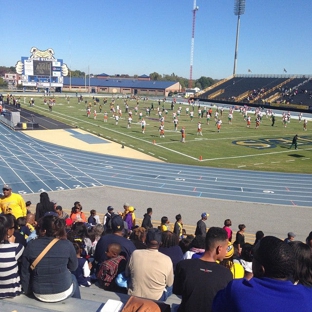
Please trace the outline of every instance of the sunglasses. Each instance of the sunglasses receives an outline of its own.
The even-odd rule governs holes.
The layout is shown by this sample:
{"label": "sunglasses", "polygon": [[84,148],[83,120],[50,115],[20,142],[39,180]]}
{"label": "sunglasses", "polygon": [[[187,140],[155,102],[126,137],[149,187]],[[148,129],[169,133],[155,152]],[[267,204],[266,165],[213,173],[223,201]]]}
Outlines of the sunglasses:
{"label": "sunglasses", "polygon": [[9,191],[9,189],[5,188],[1,189],[4,191]]}

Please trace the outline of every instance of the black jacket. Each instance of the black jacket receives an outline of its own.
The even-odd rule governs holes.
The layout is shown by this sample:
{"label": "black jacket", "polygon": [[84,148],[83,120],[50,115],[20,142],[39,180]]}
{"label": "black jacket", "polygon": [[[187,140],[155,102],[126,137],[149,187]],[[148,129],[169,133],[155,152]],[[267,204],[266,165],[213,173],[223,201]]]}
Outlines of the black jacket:
{"label": "black jacket", "polygon": [[151,222],[151,215],[150,215],[146,213],[145,212],[144,217],[142,223],[142,227],[143,227],[148,230],[148,229],[153,228],[153,226]]}

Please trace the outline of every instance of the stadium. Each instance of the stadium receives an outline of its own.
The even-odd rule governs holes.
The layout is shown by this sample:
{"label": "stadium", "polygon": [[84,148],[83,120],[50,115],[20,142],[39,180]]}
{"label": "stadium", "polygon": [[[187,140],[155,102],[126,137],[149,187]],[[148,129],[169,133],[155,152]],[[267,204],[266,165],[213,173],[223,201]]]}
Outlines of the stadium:
{"label": "stadium", "polygon": [[[153,207],[152,223],[155,228],[161,227],[164,216],[168,217],[169,230],[173,231],[176,217],[181,213],[187,235],[194,235],[197,222],[204,214],[208,214],[207,227],[223,227],[224,220],[231,219],[233,235],[242,223],[246,224],[245,240],[253,245],[256,231],[262,230],[266,236],[275,236],[284,240],[288,233],[296,234],[296,240],[309,243],[310,236],[312,167],[311,163],[312,75],[288,75],[284,69],[284,75],[233,74],[186,99],[169,94],[183,92],[179,81],[152,81],[147,74],[129,80],[101,74],[91,79],[68,77],[63,59],[51,60],[48,55],[37,49],[32,49],[36,56],[22,58],[18,64],[26,89],[21,92],[5,90],[0,99],[2,103],[0,122],[2,141],[2,167],[0,177],[4,185],[8,184],[14,193],[21,195],[25,201],[31,201],[30,211],[35,212],[42,193],[48,193],[51,201],[63,206],[63,211],[72,216],[72,208],[79,201],[86,216],[91,209],[96,211],[101,223],[111,204],[120,213],[128,202],[135,210],[136,224],[140,226],[147,207]],[[6,307],[29,310],[72,311],[82,310],[97,311],[105,307],[103,303],[112,298],[125,304],[130,297],[125,293],[109,292],[94,284],[90,287],[80,287],[82,301],[77,309],[77,299],[71,298],[55,303],[45,303],[23,295],[3,300]],[[174,311],[182,300],[176,295],[171,295],[165,303]],[[299,141],[292,142],[297,134]]]}

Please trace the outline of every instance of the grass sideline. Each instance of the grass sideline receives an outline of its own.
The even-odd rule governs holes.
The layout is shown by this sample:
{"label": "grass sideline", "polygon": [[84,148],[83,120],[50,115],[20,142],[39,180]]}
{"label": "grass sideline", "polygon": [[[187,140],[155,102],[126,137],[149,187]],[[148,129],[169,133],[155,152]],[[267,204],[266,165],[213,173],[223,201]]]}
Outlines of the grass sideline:
{"label": "grass sideline", "polygon": [[[232,125],[228,124],[228,111],[224,110],[222,118],[223,123],[220,134],[218,133],[213,116],[207,126],[206,118],[198,119],[197,106],[195,106],[193,123],[185,111],[187,105],[175,104],[175,113],[180,105],[183,110],[179,119],[178,131],[174,131],[172,113],[170,103],[161,101],[159,105],[157,100],[139,100],[138,111],[136,116],[134,109],[138,101],[128,99],[129,110],[133,111],[133,120],[131,129],[126,128],[128,116],[125,112],[124,98],[115,98],[115,109],[118,104],[122,110],[122,115],[117,126],[110,110],[110,104],[113,98],[107,98],[107,103],[103,105],[103,98],[99,98],[100,102],[95,105],[91,97],[84,98],[82,103],[78,104],[78,98],[74,97],[67,99],[64,95],[56,98],[56,104],[50,113],[48,107],[44,102],[44,96],[35,97],[35,106],[30,107],[28,103],[30,96],[25,97],[25,105],[21,96],[21,107],[82,129],[150,155],[154,156],[171,163],[239,169],[312,174],[311,156],[312,146],[312,136],[308,126],[308,131],[303,131],[303,123],[298,123],[298,115],[293,112],[291,122],[284,127],[280,116],[276,117],[275,127],[271,127],[271,120],[264,116],[259,129],[255,129],[255,117],[253,113],[248,114],[251,118],[251,127],[247,128],[243,116],[235,110]],[[157,107],[163,108],[169,111],[165,115],[165,138],[159,138],[159,119],[157,113]],[[147,123],[145,134],[142,133],[138,115],[141,110]],[[288,149],[295,134],[299,135],[298,150]],[[186,130],[186,144],[180,143],[181,135],[179,131],[183,125]],[[202,121],[203,136],[197,136],[197,122]],[[86,105],[84,101],[91,104],[91,114],[88,119],[86,112]],[[153,102],[154,109],[150,116],[146,116],[146,108],[151,106]],[[103,114],[106,110],[108,114],[108,123],[103,123]],[[94,121],[93,114],[95,108],[97,112],[97,117]],[[102,107],[102,114],[99,108],[100,103]],[[213,106],[213,115],[216,110]]]}

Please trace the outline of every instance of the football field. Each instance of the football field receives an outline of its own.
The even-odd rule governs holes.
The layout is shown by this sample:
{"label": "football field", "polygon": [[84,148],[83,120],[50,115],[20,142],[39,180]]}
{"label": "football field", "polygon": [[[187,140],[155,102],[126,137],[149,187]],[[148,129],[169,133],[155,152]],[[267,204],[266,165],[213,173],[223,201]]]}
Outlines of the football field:
{"label": "football field", "polygon": [[[239,169],[307,173],[312,173],[312,163],[311,159],[312,145],[312,136],[309,127],[311,122],[308,118],[307,132],[303,128],[303,120],[308,116],[304,115],[302,121],[298,121],[298,113],[291,112],[290,122],[283,124],[280,111],[276,116],[275,124],[273,127],[270,117],[264,113],[259,128],[256,129],[255,115],[254,111],[248,111],[251,121],[249,129],[243,115],[239,110],[234,110],[231,125],[228,120],[229,111],[227,106],[223,111],[219,108],[219,119],[223,120],[219,133],[214,116],[218,108],[205,103],[201,103],[200,109],[206,111],[212,108],[212,116],[208,121],[205,112],[200,119],[197,104],[193,106],[183,103],[176,103],[171,111],[171,103],[156,99],[152,100],[116,98],[105,98],[107,102],[103,102],[104,98],[99,98],[98,103],[92,97],[84,98],[80,103],[76,97],[68,97],[64,95],[56,98],[51,112],[44,102],[44,97],[36,97],[34,106],[28,107],[29,97],[21,98],[22,108],[47,116],[85,130],[121,144],[135,149],[168,162],[205,166]],[[298,134],[298,150],[289,149],[294,134]],[[164,117],[164,137],[160,137],[160,117]],[[181,128],[185,127],[185,143],[181,142]],[[173,113],[177,114],[178,124],[175,131]],[[128,127],[128,119],[130,110],[132,114],[132,122]],[[146,121],[145,130],[142,134],[142,118]],[[202,136],[198,131],[198,122],[201,122]],[[114,116],[118,115],[119,119],[117,125]],[[91,110],[88,118],[87,114],[87,108]],[[192,110],[195,117],[189,117]],[[105,123],[104,115],[108,115]],[[128,111],[126,114],[126,105],[128,105]],[[97,113],[94,119],[94,109]],[[151,109],[149,114],[147,108]]]}

